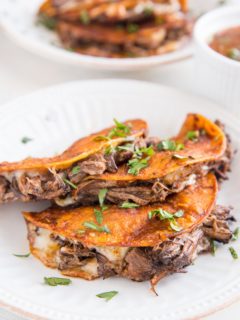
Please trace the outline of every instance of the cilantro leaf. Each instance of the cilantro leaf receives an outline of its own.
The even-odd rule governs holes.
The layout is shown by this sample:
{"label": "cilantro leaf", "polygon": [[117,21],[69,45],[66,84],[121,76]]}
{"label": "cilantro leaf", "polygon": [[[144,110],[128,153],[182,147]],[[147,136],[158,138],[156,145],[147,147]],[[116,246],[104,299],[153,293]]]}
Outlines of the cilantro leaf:
{"label": "cilantro leaf", "polygon": [[117,150],[121,150],[126,151],[134,152],[134,144],[126,144],[122,146],[118,146],[117,149]]}
{"label": "cilantro leaf", "polygon": [[74,176],[75,175],[79,173],[81,169],[80,166],[76,166],[74,167],[73,167],[71,172]]}
{"label": "cilantro leaf", "polygon": [[30,252],[26,254],[13,254],[15,257],[26,258],[30,256],[32,254]]}
{"label": "cilantro leaf", "polygon": [[54,30],[55,29],[57,25],[57,21],[54,17],[50,17],[45,14],[41,13],[38,17],[37,24],[40,24],[44,26],[48,29],[50,30]]}
{"label": "cilantro leaf", "polygon": [[118,291],[108,291],[110,292],[105,292],[95,295],[98,297],[106,300],[107,301],[111,300],[112,298],[118,294]]}
{"label": "cilantro leaf", "polygon": [[139,205],[135,203],[126,201],[124,202],[120,205],[120,208],[130,209],[131,208],[135,208],[139,207]]}
{"label": "cilantro leaf", "polygon": [[100,189],[98,196],[100,206],[102,207],[104,203],[106,195],[108,191],[108,189],[104,188],[105,189]]}
{"label": "cilantro leaf", "polygon": [[106,225],[104,226],[99,226],[94,223],[95,222],[89,222],[87,221],[83,223],[83,226],[87,227],[86,228],[94,230],[99,232],[103,232],[110,233],[110,232],[107,226]]}
{"label": "cilantro leaf", "polygon": [[63,181],[74,189],[78,189],[76,188],[78,187],[69,180],[65,178],[63,178]]}
{"label": "cilantro leaf", "polygon": [[128,171],[128,173],[134,175],[138,175],[140,171],[148,166],[148,160],[150,159],[148,156],[147,158],[141,159],[134,158],[128,161],[128,166],[130,167]]}
{"label": "cilantro leaf", "polygon": [[150,147],[137,148],[135,152],[134,151],[134,156],[136,157],[140,157],[140,159],[143,155],[150,156],[154,155],[154,153],[155,153],[152,145],[148,146]]}
{"label": "cilantro leaf", "polygon": [[173,214],[167,211],[160,208],[160,209],[153,210],[148,213],[148,218],[151,219],[155,217],[157,217],[161,220],[168,220],[170,225],[171,229],[177,232],[181,231],[182,228],[179,226],[175,219],[175,218],[179,218],[183,216],[184,215],[184,211],[183,210],[179,210]]}
{"label": "cilantro leaf", "polygon": [[197,141],[199,137],[200,133],[197,129],[196,131],[188,131],[187,136],[186,134],[187,139],[193,141]]}
{"label": "cilantro leaf", "polygon": [[210,241],[210,245],[211,253],[214,257],[215,256],[217,249],[217,245],[216,241],[215,241],[211,239]]}
{"label": "cilantro leaf", "polygon": [[126,137],[129,133],[130,135],[131,130],[130,126],[128,126],[120,122],[116,119],[114,119],[115,126],[109,133],[107,137],[109,138],[118,137]]}
{"label": "cilantro leaf", "polygon": [[177,232],[181,231],[182,229],[183,228],[179,226],[175,219],[170,221],[170,225],[171,229]]}
{"label": "cilantro leaf", "polygon": [[178,143],[174,141],[170,140],[165,140],[161,141],[158,145],[158,150],[161,151],[179,151],[184,149],[184,145],[182,143]]}
{"label": "cilantro leaf", "polygon": [[96,219],[98,223],[98,224],[102,224],[103,219],[102,210],[99,210],[94,208],[94,212]]}
{"label": "cilantro leaf", "polygon": [[234,260],[235,258],[235,260],[238,259],[238,255],[236,251],[233,247],[229,247],[229,250]]}
{"label": "cilantro leaf", "polygon": [[44,283],[50,286],[67,285],[71,284],[72,281],[71,280],[67,278],[51,277],[44,277]]}
{"label": "cilantro leaf", "polygon": [[234,241],[238,240],[239,236],[239,230],[240,232],[239,227],[237,227],[233,232],[232,236],[232,240]]}
{"label": "cilantro leaf", "polygon": [[28,142],[32,141],[32,139],[28,137],[23,137],[21,140],[21,141],[23,144],[27,144]]}
{"label": "cilantro leaf", "polygon": [[174,213],[174,217],[177,217],[178,218],[183,216],[184,215],[184,211],[182,210],[178,210],[178,211]]}

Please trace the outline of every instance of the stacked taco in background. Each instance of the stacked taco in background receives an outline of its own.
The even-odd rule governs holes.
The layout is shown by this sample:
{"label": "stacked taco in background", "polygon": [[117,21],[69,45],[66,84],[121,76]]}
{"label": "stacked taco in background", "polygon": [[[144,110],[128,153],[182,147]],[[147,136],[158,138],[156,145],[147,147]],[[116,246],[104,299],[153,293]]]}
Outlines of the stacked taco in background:
{"label": "stacked taco in background", "polygon": [[79,140],[61,155],[51,158],[37,159],[29,158],[20,162],[12,163],[0,163],[0,202],[5,202],[17,200],[28,201],[47,200],[53,201],[53,206],[39,213],[23,212],[27,225],[31,252],[47,266],[58,269],[65,275],[78,277],[90,280],[100,277],[106,278],[116,275],[139,281],[151,280],[152,289],[164,277],[175,272],[181,272],[202,252],[211,251],[212,241],[227,243],[233,236],[228,224],[233,218],[230,214],[230,209],[216,204],[219,182],[226,178],[226,174],[230,169],[232,154],[229,137],[225,134],[219,122],[215,124],[199,114],[189,114],[186,119],[178,135],[167,140],[147,136],[148,126],[144,120],[130,120],[123,123],[115,120],[115,126]]}
{"label": "stacked taco in background", "polygon": [[38,21],[51,29],[55,29],[59,37],[65,48],[84,54],[94,56],[116,58],[141,57],[163,54],[176,50],[182,46],[189,38],[191,33],[192,25],[185,12],[187,8],[186,1],[168,0],[70,0],[46,0],[39,9],[38,17]]}

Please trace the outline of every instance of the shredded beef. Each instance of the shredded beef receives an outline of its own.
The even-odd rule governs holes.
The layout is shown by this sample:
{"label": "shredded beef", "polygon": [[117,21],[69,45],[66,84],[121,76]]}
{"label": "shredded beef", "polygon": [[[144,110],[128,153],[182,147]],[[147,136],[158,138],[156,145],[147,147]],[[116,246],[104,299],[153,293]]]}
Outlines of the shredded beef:
{"label": "shredded beef", "polygon": [[216,120],[215,123],[222,129],[225,134],[227,141],[227,145],[226,150],[224,154],[221,158],[210,165],[210,166],[212,170],[215,174],[220,182],[227,179],[227,173],[231,171],[231,164],[233,157],[234,153],[231,141],[230,135],[226,133],[224,124],[218,120]]}
{"label": "shredded beef", "polygon": [[86,159],[88,160],[83,161],[79,164],[80,168],[80,171],[89,175],[99,175],[105,172],[106,168],[107,168],[106,163],[106,161],[103,155],[101,154],[96,154]]}
{"label": "shredded beef", "polygon": [[148,250],[146,250],[143,248],[132,248],[128,253],[125,258],[125,266],[122,272],[121,271],[121,275],[135,281],[143,281],[151,279],[154,274],[155,270],[152,259],[151,254],[148,254]]}
{"label": "shredded beef", "polygon": [[116,273],[111,262],[104,256],[101,254],[97,253],[96,256],[98,264],[98,272],[99,276],[105,279],[109,277],[116,275]]}
{"label": "shredded beef", "polygon": [[3,202],[7,202],[17,200],[17,197],[11,189],[11,185],[10,184],[4,177],[0,176],[0,203]]}
{"label": "shredded beef", "polygon": [[204,221],[202,229],[204,233],[205,236],[212,239],[220,242],[227,243],[229,242],[232,236],[232,233],[229,227],[229,223],[228,222],[233,219],[231,215],[230,214],[231,209],[232,208],[223,206],[217,205],[209,217]]}

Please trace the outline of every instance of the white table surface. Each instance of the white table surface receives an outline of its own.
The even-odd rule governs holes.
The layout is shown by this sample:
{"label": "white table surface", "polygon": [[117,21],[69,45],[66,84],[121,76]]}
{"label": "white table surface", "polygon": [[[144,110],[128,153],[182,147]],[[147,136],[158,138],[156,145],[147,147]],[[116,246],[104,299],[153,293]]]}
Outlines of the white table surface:
{"label": "white table surface", "polygon": [[[68,81],[102,78],[125,78],[142,80],[172,86],[194,94],[193,58],[170,65],[139,73],[135,72],[118,74],[110,73],[95,72],[90,70],[83,70],[57,64],[33,55],[18,47],[0,31],[0,105],[20,96],[31,92],[40,88]],[[226,309],[208,317],[205,319],[212,320],[240,320],[240,302],[231,306]],[[4,310],[0,310],[0,320],[24,320],[21,318],[11,314]]]}

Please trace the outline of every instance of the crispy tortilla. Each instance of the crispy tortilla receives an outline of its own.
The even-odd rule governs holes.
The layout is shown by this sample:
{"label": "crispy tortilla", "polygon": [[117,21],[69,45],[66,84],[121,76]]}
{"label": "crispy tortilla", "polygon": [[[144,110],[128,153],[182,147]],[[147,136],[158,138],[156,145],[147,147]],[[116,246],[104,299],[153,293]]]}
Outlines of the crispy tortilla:
{"label": "crispy tortilla", "polygon": [[[71,166],[72,164],[76,162],[84,159],[95,153],[100,152],[110,145],[110,142],[114,147],[122,143],[126,140],[126,137],[114,137],[111,141],[94,139],[99,136],[105,136],[115,127],[110,127],[112,128],[105,129],[101,131],[80,139],[73,144],[73,145],[60,155],[54,157],[48,158],[28,158],[24,160],[19,162],[15,162],[11,163],[7,162],[0,163],[0,174],[20,170],[37,170],[60,169],[64,169]],[[148,128],[147,124],[145,121],[138,119],[134,120],[130,120],[123,123],[126,125],[131,126],[131,131],[128,137],[132,138],[144,136]]]}
{"label": "crispy tortilla", "polygon": [[[105,173],[99,176],[95,176],[90,178],[107,181],[141,181],[160,178],[177,171],[184,167],[194,165],[200,163],[207,163],[219,159],[224,153],[226,149],[226,137],[223,131],[216,124],[199,114],[189,114],[186,119],[178,135],[170,140],[185,144],[184,145],[184,149],[179,151],[160,151],[155,153],[150,159],[147,167],[140,171],[138,175],[133,175],[128,173],[129,167],[125,164],[118,168],[117,173]],[[200,136],[197,141],[193,141],[186,138],[189,131],[195,131],[204,132]]]}
{"label": "crispy tortilla", "polygon": [[[39,213],[29,212],[23,212],[24,218],[35,226],[48,230],[54,234],[59,235],[65,238],[78,241],[85,246],[103,246],[126,247],[154,247],[158,245],[162,242],[177,235],[190,231],[197,227],[210,213],[214,206],[218,188],[216,179],[214,175],[210,174],[199,179],[196,184],[188,187],[182,192],[168,198],[164,203],[145,206],[132,209],[123,209],[113,205],[103,212],[103,225],[107,226],[110,232],[100,232],[88,229],[83,225],[86,222],[92,222],[97,224],[93,207],[82,207],[74,209],[69,209],[51,208]],[[171,228],[168,220],[160,220],[156,218],[148,219],[148,213],[159,208],[175,214],[179,209],[184,211],[183,217],[177,218],[177,222],[181,229],[178,233]]]}

